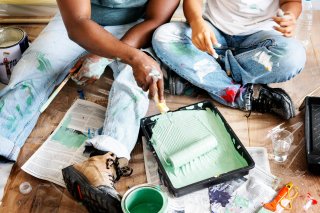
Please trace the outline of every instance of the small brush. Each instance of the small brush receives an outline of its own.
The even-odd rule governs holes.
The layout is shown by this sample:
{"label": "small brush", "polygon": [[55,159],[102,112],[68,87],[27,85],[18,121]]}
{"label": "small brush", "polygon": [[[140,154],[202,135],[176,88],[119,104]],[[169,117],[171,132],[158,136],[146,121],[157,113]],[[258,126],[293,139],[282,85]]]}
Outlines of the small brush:
{"label": "small brush", "polygon": [[[167,117],[170,122],[172,123],[172,122],[167,112],[170,110],[166,104],[165,100],[164,100],[160,102],[159,99],[159,98],[157,91],[153,98],[154,101],[161,114],[166,114]],[[153,68],[148,75],[152,77],[154,83],[156,83],[160,78],[161,80],[161,75],[158,70],[157,70]]]}

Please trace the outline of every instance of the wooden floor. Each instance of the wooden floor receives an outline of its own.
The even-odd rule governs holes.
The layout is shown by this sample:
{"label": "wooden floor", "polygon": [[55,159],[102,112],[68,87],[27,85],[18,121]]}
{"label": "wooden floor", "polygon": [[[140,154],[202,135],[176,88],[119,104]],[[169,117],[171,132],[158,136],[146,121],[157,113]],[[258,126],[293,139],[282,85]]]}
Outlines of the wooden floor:
{"label": "wooden floor", "polygon": [[[45,112],[41,115],[37,124],[24,146],[17,161],[14,166],[6,186],[4,199],[0,211],[2,212],[86,212],[85,208],[74,200],[65,189],[49,182],[37,179],[27,174],[21,170],[21,167],[28,159],[41,145],[56,127],[66,112],[78,96],[76,90],[77,86],[73,82],[69,82]],[[299,196],[293,204],[293,208],[291,212],[303,212],[302,207],[305,203],[305,198],[308,192],[320,201],[320,181],[319,177],[313,176],[306,171],[305,149],[304,138],[304,126],[301,126],[294,134],[294,143],[292,151],[286,164],[277,164],[270,160],[270,164],[272,169],[272,173],[282,178],[284,184],[291,181],[299,187]],[[285,122],[269,114],[252,113],[249,118],[245,117],[245,113],[241,111],[228,108],[220,105],[214,102],[225,117],[245,146],[262,146],[267,148],[269,153],[271,153],[271,141],[267,137],[268,131],[281,123],[285,126],[290,126],[304,120],[304,112],[297,111],[297,116],[289,121]],[[271,85],[284,88],[291,96],[297,109],[305,96],[314,90],[313,95],[320,95],[320,72],[320,26],[317,21],[320,21],[320,11],[314,13],[314,20],[312,43],[307,50],[308,57],[306,66],[303,72],[291,81],[284,83]],[[141,143],[138,142],[132,154],[132,158],[130,165],[134,168],[134,172],[131,177],[121,179],[116,186],[119,191],[123,193],[129,188],[137,184],[146,182]],[[87,99],[105,106],[107,105],[107,95],[111,85],[109,80],[110,73],[107,73],[94,85],[85,88],[85,95]],[[172,96],[167,95],[166,99],[170,108],[175,109],[188,104],[195,103],[208,98],[208,96],[203,95],[196,98]],[[27,195],[20,194],[18,187],[21,183],[27,181],[32,185],[33,189],[31,193]],[[27,30],[33,40],[40,31],[43,25],[35,26],[36,25],[29,26],[25,25],[21,26]],[[148,115],[150,115],[156,112],[153,104],[150,104]],[[309,212],[319,212],[319,206],[313,206]]]}

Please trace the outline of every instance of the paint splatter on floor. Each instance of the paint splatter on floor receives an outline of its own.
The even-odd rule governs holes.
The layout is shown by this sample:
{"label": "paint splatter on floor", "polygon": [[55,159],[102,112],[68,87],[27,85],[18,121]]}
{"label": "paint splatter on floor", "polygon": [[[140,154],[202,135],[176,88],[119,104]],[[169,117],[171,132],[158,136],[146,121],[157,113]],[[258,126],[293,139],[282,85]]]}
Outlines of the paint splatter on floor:
{"label": "paint splatter on floor", "polygon": [[47,59],[43,53],[40,53],[37,55],[38,65],[37,69],[41,72],[43,72],[50,71],[52,68],[50,61]]}

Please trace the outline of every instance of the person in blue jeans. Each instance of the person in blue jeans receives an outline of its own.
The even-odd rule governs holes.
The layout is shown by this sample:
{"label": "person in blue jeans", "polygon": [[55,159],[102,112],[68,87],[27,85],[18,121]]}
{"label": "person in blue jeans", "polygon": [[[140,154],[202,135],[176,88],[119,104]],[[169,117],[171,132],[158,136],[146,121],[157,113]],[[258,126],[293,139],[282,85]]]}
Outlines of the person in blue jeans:
{"label": "person in blue jeans", "polygon": [[130,154],[136,143],[139,131],[140,121],[146,114],[149,104],[148,94],[151,99],[158,92],[160,103],[164,101],[162,74],[158,63],[141,49],[150,46],[153,32],[159,26],[169,21],[180,1],[178,0],[57,0],[60,12],[53,18],[45,29],[26,51],[19,62],[14,68],[9,84],[0,91],[0,156],[15,161],[23,144],[35,125],[40,114],[40,109],[46,101],[56,85],[60,83],[70,70],[77,70],[84,75],[76,75],[78,82],[82,83],[83,77],[98,77],[109,62],[114,75],[114,82],[110,91],[106,118],[101,132],[85,142],[95,148],[90,158],[83,163],[69,166],[62,171],[68,189],[74,197],[80,199],[90,211],[99,212],[121,212],[120,197],[114,186],[114,182],[124,175],[130,175],[132,170],[127,167]]}
{"label": "person in blue jeans", "polygon": [[222,104],[247,111],[271,112],[285,119],[289,119],[295,116],[293,103],[288,94],[280,88],[270,88],[266,84],[286,81],[298,74],[303,69],[306,59],[305,50],[300,42],[292,38],[297,18],[301,12],[301,0],[282,0],[278,1],[272,0],[245,1],[241,0],[208,0],[203,15],[202,13],[202,0],[185,0],[183,5],[187,23],[179,22],[166,24],[157,29],[153,37],[152,44],[157,57],[172,70],[192,84],[207,91],[212,98]]}

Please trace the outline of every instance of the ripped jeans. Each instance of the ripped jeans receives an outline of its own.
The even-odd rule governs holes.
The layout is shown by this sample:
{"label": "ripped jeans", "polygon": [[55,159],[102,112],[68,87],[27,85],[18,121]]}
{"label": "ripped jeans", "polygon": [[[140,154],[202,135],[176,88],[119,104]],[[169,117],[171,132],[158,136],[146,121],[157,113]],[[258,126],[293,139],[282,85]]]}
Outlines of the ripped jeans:
{"label": "ripped jeans", "polygon": [[211,23],[207,22],[210,28],[214,33],[221,47],[215,49],[220,58],[217,60],[210,55],[197,49],[192,43],[191,34],[191,29],[188,24],[181,22],[173,22],[164,25],[157,29],[154,34],[152,42],[153,48],[158,58],[171,69],[179,75],[194,85],[207,91],[212,98],[220,103],[231,107],[245,109],[245,87],[247,83],[258,84],[266,84],[287,81],[296,75],[303,69],[306,59],[305,50],[300,42],[292,38],[288,38],[284,37],[275,31],[260,31],[251,35],[239,36],[234,36],[228,35],[215,28]]}
{"label": "ripped jeans", "polygon": [[[68,73],[70,69],[80,56],[86,53],[84,49],[69,39],[60,14],[57,14],[39,36],[26,51],[18,63],[14,68],[9,84],[0,91],[0,155],[10,160],[14,161],[17,159],[20,149],[36,124],[40,114],[40,108],[46,101],[56,85],[60,83]],[[115,78],[109,95],[108,108],[106,112],[106,118],[103,128],[102,135],[93,137],[89,142],[97,148],[106,151],[112,151],[119,157],[125,157],[130,159],[130,153],[134,147],[137,139],[140,125],[140,119],[145,116],[148,108],[149,102],[147,95],[137,84],[133,75],[132,68],[128,65],[116,61],[110,64]],[[133,26],[138,22],[117,26],[108,26],[104,28],[116,37],[120,38]]]}

